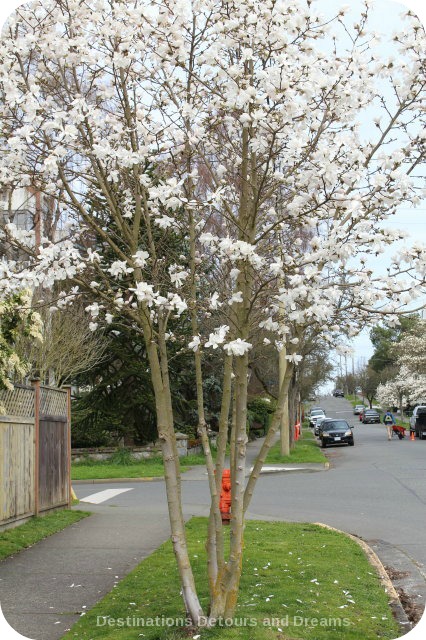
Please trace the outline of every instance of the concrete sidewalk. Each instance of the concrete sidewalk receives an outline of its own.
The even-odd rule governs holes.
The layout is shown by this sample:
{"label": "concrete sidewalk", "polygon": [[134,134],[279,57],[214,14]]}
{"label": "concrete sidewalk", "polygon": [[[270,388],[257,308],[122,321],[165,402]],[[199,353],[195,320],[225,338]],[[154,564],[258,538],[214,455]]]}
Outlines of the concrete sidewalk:
{"label": "concrete sidewalk", "polygon": [[[92,515],[56,534],[41,541],[34,546],[0,563],[0,603],[5,618],[16,631],[35,640],[57,640],[88,610],[113,588],[116,583],[169,537],[169,523],[166,511],[148,515],[142,511],[128,510],[124,516],[113,513],[111,508],[103,505],[89,508]],[[85,506],[80,502],[79,509]]]}

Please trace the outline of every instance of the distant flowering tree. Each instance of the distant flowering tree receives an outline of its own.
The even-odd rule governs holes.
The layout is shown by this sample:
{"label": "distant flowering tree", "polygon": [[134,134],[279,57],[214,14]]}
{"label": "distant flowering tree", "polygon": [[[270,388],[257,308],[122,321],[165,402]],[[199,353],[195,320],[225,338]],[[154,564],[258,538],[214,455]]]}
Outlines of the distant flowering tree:
{"label": "distant flowering tree", "polygon": [[393,352],[397,357],[396,364],[397,374],[385,384],[379,386],[377,390],[378,399],[385,404],[391,404],[402,408],[404,403],[414,405],[426,401],[426,321],[420,319],[411,331],[394,347]]}
{"label": "distant flowering tree", "polygon": [[[186,609],[195,625],[204,613],[197,594],[186,543],[170,384],[169,341],[194,352],[199,430],[205,450],[211,501],[208,538],[209,619],[234,615],[242,564],[244,516],[269,448],[280,423],[294,367],[300,362],[299,343],[308,329],[332,346],[341,334],[352,335],[373,315],[385,314],[392,322],[405,303],[422,294],[426,269],[426,250],[419,244],[400,250],[384,277],[372,274],[371,260],[402,235],[383,224],[400,204],[420,203],[419,175],[424,156],[424,31],[411,14],[393,42],[393,59],[380,59],[375,38],[367,33],[368,2],[355,25],[348,24],[343,8],[330,22],[316,13],[313,1],[166,0],[161,3],[117,0],[44,0],[17,11],[6,26],[0,47],[1,135],[0,184],[6,189],[21,181],[58,200],[70,233],[53,244],[43,237],[36,248],[32,234],[6,224],[2,239],[28,254],[27,263],[3,262],[0,273],[5,292],[14,286],[49,287],[63,280],[62,305],[84,292],[95,301],[88,307],[93,331],[105,323],[122,323],[145,338],[155,398],[159,436],[162,443],[172,537]],[[245,481],[247,396],[249,353],[259,328],[265,333],[265,340],[283,354],[285,363],[272,424],[246,485]],[[202,364],[212,351],[223,356],[223,392],[216,464],[212,459],[207,438]],[[219,497],[229,420],[232,426],[231,447],[232,512],[230,553],[225,557]]]}
{"label": "distant flowering tree", "polygon": [[13,390],[13,383],[25,377],[29,370],[30,366],[29,362],[17,353],[16,343],[24,336],[35,342],[42,342],[41,332],[42,326],[40,315],[31,308],[31,290],[22,290],[15,293],[7,295],[0,302],[0,389]]}

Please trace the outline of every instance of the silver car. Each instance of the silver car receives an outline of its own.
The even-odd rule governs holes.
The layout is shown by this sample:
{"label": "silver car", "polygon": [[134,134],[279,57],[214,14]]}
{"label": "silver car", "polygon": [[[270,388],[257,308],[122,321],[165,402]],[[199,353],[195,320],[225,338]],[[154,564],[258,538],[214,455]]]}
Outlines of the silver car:
{"label": "silver car", "polygon": [[317,419],[314,428],[314,434],[317,436],[319,436],[320,428],[322,424],[325,420],[329,420],[329,418],[324,415],[318,418]]}

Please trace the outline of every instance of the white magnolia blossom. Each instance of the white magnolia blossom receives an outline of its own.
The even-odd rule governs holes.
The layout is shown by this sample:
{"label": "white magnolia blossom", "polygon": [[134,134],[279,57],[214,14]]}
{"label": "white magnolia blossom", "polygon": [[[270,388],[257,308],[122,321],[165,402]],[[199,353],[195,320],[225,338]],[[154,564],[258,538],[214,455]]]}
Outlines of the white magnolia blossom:
{"label": "white magnolia blossom", "polygon": [[241,291],[237,291],[239,292],[235,292],[228,301],[228,304],[231,305],[234,303],[239,303],[243,302],[243,295]]}
{"label": "white magnolia blossom", "polygon": [[138,250],[132,257],[134,261],[135,266],[142,268],[146,266],[150,254],[146,251],[142,250]]}
{"label": "white magnolia blossom", "polygon": [[222,304],[223,303],[219,302],[219,297],[220,297],[218,292],[214,292],[210,299],[209,303],[210,309],[215,310],[219,308]]}
{"label": "white magnolia blossom", "polygon": [[228,355],[238,356],[242,356],[246,353],[252,348],[252,344],[239,338],[237,339],[225,344],[224,344],[223,348]]}
{"label": "white magnolia blossom", "polygon": [[186,301],[181,298],[178,294],[169,295],[169,301],[170,307],[176,311],[177,315],[177,316],[181,316],[183,312],[187,310],[187,305]]}
{"label": "white magnolia blossom", "polygon": [[93,319],[98,318],[101,308],[97,302],[95,302],[85,308],[85,311],[89,313]]}
{"label": "white magnolia blossom", "polygon": [[136,288],[130,290],[135,292],[137,299],[141,302],[145,302],[149,305],[153,305],[152,304],[157,296],[154,291],[154,287],[145,282],[138,282]]}
{"label": "white magnolia blossom", "polygon": [[225,340],[227,334],[229,330],[229,326],[223,325],[216,329],[213,333],[210,333],[208,341],[205,343],[205,347],[211,347],[216,350],[220,344],[221,345]]}
{"label": "white magnolia blossom", "polygon": [[260,328],[263,328],[269,331],[278,331],[279,327],[279,323],[275,321],[273,321],[271,317],[269,317],[265,320],[260,322],[259,325]]}
{"label": "white magnolia blossom", "polygon": [[189,272],[178,265],[173,265],[169,267],[170,279],[172,283],[176,288],[180,288],[185,280],[189,277]]}
{"label": "white magnolia blossom", "polygon": [[298,354],[287,354],[285,357],[287,361],[291,362],[297,365],[297,364],[303,360],[303,356]]}
{"label": "white magnolia blossom", "polygon": [[188,347],[195,352],[198,351],[200,344],[200,337],[198,336],[193,336],[193,339],[188,343]]}
{"label": "white magnolia blossom", "polygon": [[123,276],[133,272],[133,268],[127,265],[126,261],[114,261],[108,269],[109,273],[114,277],[118,277],[119,278]]}

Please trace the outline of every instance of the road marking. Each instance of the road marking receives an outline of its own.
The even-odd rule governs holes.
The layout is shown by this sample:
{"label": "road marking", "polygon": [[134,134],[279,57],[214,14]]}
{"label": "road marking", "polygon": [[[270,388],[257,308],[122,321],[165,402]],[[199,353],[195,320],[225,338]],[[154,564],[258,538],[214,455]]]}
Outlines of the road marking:
{"label": "road marking", "polygon": [[132,490],[132,488],[125,488],[123,489],[109,489],[94,493],[84,498],[80,498],[80,502],[88,502],[94,504],[99,504],[116,496],[122,493]]}

